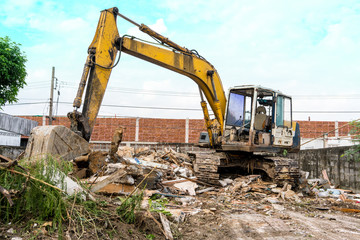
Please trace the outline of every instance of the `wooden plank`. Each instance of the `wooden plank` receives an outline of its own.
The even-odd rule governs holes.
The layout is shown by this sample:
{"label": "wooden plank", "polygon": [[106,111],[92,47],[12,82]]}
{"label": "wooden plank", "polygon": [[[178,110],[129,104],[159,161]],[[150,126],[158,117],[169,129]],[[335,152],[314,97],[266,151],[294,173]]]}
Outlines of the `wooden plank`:
{"label": "wooden plank", "polygon": [[218,170],[218,167],[214,165],[197,164],[196,164],[196,169],[199,171],[214,172],[215,174]]}
{"label": "wooden plank", "polygon": [[221,162],[219,158],[196,158],[196,163],[199,164],[207,164],[216,165],[220,165]]}

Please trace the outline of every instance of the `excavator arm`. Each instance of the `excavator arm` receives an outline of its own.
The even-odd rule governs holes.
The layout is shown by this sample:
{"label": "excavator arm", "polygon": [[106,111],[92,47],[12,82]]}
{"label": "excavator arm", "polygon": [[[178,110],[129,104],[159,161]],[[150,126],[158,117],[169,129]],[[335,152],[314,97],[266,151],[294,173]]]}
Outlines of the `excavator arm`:
{"label": "excavator arm", "polygon": [[[89,140],[97,117],[110,75],[111,71],[115,64],[117,51],[123,52],[165,68],[186,76],[193,80],[199,87],[201,98],[201,105],[204,113],[204,117],[210,139],[210,143],[214,143],[213,138],[213,133],[216,132],[220,135],[222,135],[223,126],[226,103],[226,99],[220,77],[214,67],[207,61],[195,53],[178,45],[147,27],[146,25],[139,25],[129,19],[118,13],[117,8],[113,8],[102,11],[94,39],[89,47],[88,55],[81,80],[79,85],[79,89],[73,105],[75,110],[68,115],[72,123],[70,128],[74,131],[80,131],[85,140]],[[118,30],[116,24],[116,18],[118,15],[138,26],[140,30],[157,39],[161,42],[163,46],[158,46],[136,40],[128,36],[119,37]],[[207,105],[202,94],[204,94],[216,118],[215,122],[210,120]],[[76,111],[80,107],[85,85],[87,85],[85,98],[82,113]]]}

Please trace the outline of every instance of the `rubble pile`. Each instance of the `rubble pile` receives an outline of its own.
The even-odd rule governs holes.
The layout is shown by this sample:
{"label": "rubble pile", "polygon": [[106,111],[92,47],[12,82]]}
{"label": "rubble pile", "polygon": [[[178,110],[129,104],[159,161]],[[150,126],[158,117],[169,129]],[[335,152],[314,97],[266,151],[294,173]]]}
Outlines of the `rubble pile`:
{"label": "rubble pile", "polygon": [[[192,159],[187,154],[177,152],[170,148],[166,148],[162,151],[157,151],[144,147],[135,149],[127,146],[120,146],[115,155],[116,159],[109,159],[107,152],[93,152],[86,156],[79,157],[74,160],[76,170],[75,175],[83,177],[82,181],[90,186],[91,191],[108,195],[129,195],[136,189],[148,189],[147,193],[150,197],[154,194],[164,197],[174,198],[180,205],[188,206],[194,204],[199,200],[198,196],[224,199],[231,204],[244,200],[252,200],[260,204],[280,204],[287,202],[298,204],[314,199],[319,202],[324,199],[337,203],[351,203],[356,205],[360,203],[360,194],[354,194],[349,190],[340,189],[333,186],[324,169],[322,178],[316,179],[308,179],[308,173],[303,172],[299,185],[295,186],[286,183],[282,186],[269,182],[263,181],[260,175],[236,176],[220,179],[217,184],[211,184],[200,181],[194,176]],[[360,206],[351,206],[355,209],[360,209]]]}
{"label": "rubble pile", "polygon": [[[148,176],[146,180],[139,188],[156,189],[162,189],[166,188],[162,184],[169,184],[170,181],[187,178],[193,178],[192,164],[191,160],[186,154],[176,152],[171,148],[160,151],[151,150],[146,147],[135,149],[131,147],[124,146],[120,146],[115,155],[115,159],[110,159],[107,152],[94,151],[87,155],[78,157],[73,160],[74,164],[74,171],[73,175],[81,179],[89,185],[92,191],[106,194],[119,195],[127,194],[134,190],[135,186],[137,186],[151,170],[156,169]],[[184,188],[179,181],[176,186],[177,191],[186,191],[186,187]],[[190,189],[189,191],[193,194],[194,191]]]}
{"label": "rubble pile", "polygon": [[[302,176],[298,185],[293,185],[286,183],[279,185],[273,182],[264,180],[261,175],[249,175],[245,176],[236,174],[222,176],[216,185],[201,181],[195,176],[192,159],[186,154],[177,152],[170,148],[160,151],[156,151],[145,147],[136,149],[126,146],[119,146],[117,152],[111,156],[108,152],[92,151],[88,154],[72,159],[73,167],[72,176],[80,180],[87,187],[77,192],[84,192],[87,199],[95,201],[93,196],[101,197],[93,193],[101,194],[109,205],[116,209],[123,205],[131,197],[141,193],[141,208],[142,214],[155,223],[160,232],[166,239],[174,239],[172,235],[179,225],[192,229],[192,225],[187,223],[201,219],[217,221],[226,215],[239,214],[260,214],[282,220],[292,219],[291,211],[301,212],[309,216],[323,216],[315,211],[342,213],[360,215],[360,194],[354,193],[350,190],[342,189],[332,183],[324,170],[320,179],[309,179],[309,173],[301,172]],[[65,180],[68,186],[70,180],[66,176]],[[7,165],[12,161],[6,158]],[[5,191],[1,191],[2,195],[7,196]],[[69,195],[74,195],[63,189]],[[329,217],[332,221],[337,218]],[[225,227],[224,233],[228,232]]]}

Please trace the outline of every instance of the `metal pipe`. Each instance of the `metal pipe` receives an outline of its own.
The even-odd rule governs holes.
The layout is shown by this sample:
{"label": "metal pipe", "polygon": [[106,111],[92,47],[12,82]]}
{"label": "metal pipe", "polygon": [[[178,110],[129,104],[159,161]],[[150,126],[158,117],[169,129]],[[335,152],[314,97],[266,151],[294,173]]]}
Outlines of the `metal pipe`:
{"label": "metal pipe", "polygon": [[52,67],[52,75],[51,82],[50,99],[49,116],[49,125],[52,125],[53,115],[52,117],[53,109],[53,93],[54,85],[55,71],[55,67]]}
{"label": "metal pipe", "polygon": [[201,89],[199,85],[198,89],[199,87],[200,98],[201,96],[201,100],[203,103],[204,99],[203,94]]}
{"label": "metal pipe", "polygon": [[123,15],[119,13],[117,13],[117,15],[131,23],[135,25],[140,28],[140,24],[137,23]]}
{"label": "metal pipe", "polygon": [[214,94],[215,101],[218,101],[217,95],[214,83],[213,78],[214,71],[213,70],[209,71],[211,70],[207,71],[207,76],[210,76],[212,86]]}

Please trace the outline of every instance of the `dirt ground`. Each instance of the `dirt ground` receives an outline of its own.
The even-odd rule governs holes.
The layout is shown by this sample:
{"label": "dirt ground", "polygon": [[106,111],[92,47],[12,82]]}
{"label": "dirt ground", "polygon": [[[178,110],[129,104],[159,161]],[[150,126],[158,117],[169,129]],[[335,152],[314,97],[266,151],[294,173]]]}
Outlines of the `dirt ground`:
{"label": "dirt ground", "polygon": [[310,211],[305,208],[292,206],[291,204],[279,204],[275,208],[280,210],[276,210],[271,205],[257,209],[238,209],[201,213],[189,217],[186,222],[179,227],[182,234],[180,239],[272,239],[360,239],[360,214],[344,213],[338,211],[326,210],[325,211],[317,210]]}
{"label": "dirt ground", "polygon": [[[195,203],[185,206],[169,204],[181,211],[187,212],[184,221],[177,223],[170,216],[172,233],[175,239],[185,240],[189,239],[220,239],[224,240],[231,239],[337,239],[360,239],[360,213],[345,213],[332,208],[337,207],[359,209],[359,204],[347,204],[331,199],[302,198],[300,202],[278,200],[275,204],[260,198],[239,198],[227,197],[220,194],[207,196],[206,193],[196,197]],[[93,229],[88,229],[80,239],[165,239],[161,229],[154,219],[147,217],[145,210],[137,213],[136,224],[126,224],[119,221],[113,221],[117,233],[110,234],[103,234],[98,231],[98,237],[94,234]],[[17,239],[13,237],[22,237],[22,239],[58,239],[57,234],[41,234],[37,236],[32,231],[20,234],[21,230],[14,224],[0,226],[0,239]],[[154,218],[160,221],[158,213],[153,213]],[[101,228],[101,223],[96,227]],[[12,227],[13,231],[9,231]]]}

